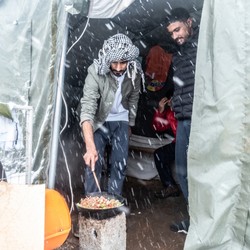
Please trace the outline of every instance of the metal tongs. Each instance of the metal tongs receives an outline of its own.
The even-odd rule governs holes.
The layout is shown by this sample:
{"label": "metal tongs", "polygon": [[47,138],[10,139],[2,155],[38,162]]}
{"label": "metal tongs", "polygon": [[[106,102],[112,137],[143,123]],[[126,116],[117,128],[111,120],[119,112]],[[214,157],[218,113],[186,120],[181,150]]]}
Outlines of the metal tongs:
{"label": "metal tongs", "polygon": [[97,178],[95,171],[93,170],[92,172],[97,186],[99,191],[100,193],[101,191],[101,190],[98,179]]}

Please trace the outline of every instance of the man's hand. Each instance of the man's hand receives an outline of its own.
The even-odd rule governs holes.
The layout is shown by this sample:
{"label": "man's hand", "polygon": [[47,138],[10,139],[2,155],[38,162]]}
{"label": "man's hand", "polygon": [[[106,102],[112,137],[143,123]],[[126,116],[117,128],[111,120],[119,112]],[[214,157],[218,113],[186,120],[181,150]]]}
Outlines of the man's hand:
{"label": "man's hand", "polygon": [[83,157],[86,165],[91,168],[92,171],[96,170],[95,169],[95,164],[98,159],[98,154],[95,146],[94,139],[93,129],[91,124],[90,121],[86,121],[82,123],[82,130],[85,141],[86,147],[86,152]]}
{"label": "man's hand", "polygon": [[97,149],[87,149],[87,150],[83,157],[86,165],[91,168],[92,171],[96,170],[95,169],[95,164],[98,159],[98,154],[96,150]]}

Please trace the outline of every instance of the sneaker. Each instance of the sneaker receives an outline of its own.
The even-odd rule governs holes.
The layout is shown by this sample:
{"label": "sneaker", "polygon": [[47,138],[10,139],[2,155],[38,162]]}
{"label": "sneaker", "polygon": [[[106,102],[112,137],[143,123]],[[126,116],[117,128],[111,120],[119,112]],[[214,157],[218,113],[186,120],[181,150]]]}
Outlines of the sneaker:
{"label": "sneaker", "polygon": [[178,223],[173,223],[175,224],[170,225],[170,230],[174,232],[182,233],[187,234],[188,232],[189,227],[190,223],[189,224],[189,219],[186,219]]}
{"label": "sneaker", "polygon": [[180,192],[177,186],[170,185],[166,188],[165,188],[158,192],[155,192],[155,197],[160,198],[176,197],[180,195]]}

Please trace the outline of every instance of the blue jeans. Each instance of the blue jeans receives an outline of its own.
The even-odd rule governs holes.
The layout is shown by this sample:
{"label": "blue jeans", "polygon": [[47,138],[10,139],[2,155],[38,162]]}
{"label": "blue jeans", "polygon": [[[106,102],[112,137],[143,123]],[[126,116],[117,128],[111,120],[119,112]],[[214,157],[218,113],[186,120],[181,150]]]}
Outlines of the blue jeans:
{"label": "blue jeans", "polygon": [[187,153],[189,142],[190,131],[191,125],[191,120],[178,120],[177,130],[176,137],[175,161],[176,167],[176,175],[186,202],[188,203],[188,193],[187,172]]}
{"label": "blue jeans", "polygon": [[[122,194],[123,184],[125,177],[125,173],[127,161],[128,153],[129,139],[128,135],[129,127],[128,122],[122,121],[114,121],[110,122],[105,122],[102,127],[95,131],[94,136],[94,140],[95,144],[98,154],[98,159],[95,165],[95,171],[100,184],[102,169],[105,163],[104,154],[107,143],[111,145],[111,153],[109,162],[110,164],[110,175],[108,183],[108,192],[111,193]],[[86,167],[85,174],[85,193],[97,192],[98,190],[92,173],[89,167]]]}

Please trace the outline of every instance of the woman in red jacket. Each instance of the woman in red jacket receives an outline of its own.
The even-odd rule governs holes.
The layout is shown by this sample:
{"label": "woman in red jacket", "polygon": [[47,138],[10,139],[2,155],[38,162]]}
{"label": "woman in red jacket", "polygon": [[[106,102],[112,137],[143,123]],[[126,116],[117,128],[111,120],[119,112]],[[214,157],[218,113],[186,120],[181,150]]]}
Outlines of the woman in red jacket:
{"label": "woman in red jacket", "polygon": [[[163,198],[179,196],[180,193],[178,187],[172,174],[171,167],[174,163],[175,159],[175,138],[172,142],[166,145],[155,150],[154,155],[154,161],[164,188],[160,191],[155,193],[155,196],[159,198]],[[159,132],[163,132],[170,129],[172,130],[174,137],[176,136],[177,120],[175,119],[174,114],[170,107],[170,99],[165,97],[160,100],[158,110],[156,110],[153,119],[153,127],[155,131]]]}

